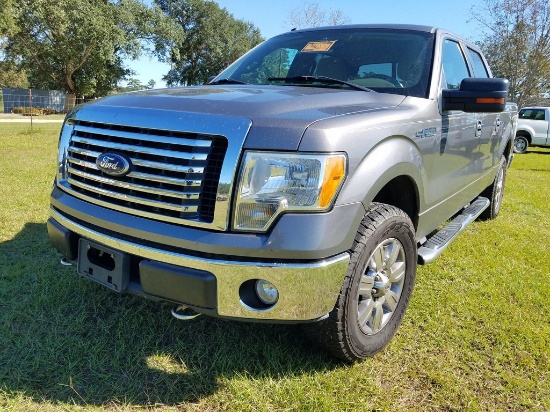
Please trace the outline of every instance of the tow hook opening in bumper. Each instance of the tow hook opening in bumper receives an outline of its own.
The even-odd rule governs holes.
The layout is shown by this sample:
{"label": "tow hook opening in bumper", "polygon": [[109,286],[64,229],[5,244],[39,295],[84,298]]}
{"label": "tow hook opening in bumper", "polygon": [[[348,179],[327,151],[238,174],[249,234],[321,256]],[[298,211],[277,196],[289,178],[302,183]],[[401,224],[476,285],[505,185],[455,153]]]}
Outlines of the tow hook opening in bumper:
{"label": "tow hook opening in bumper", "polygon": [[171,313],[176,319],[181,320],[191,320],[197,317],[202,314],[196,312],[192,309],[185,305],[179,305],[171,310]]}
{"label": "tow hook opening in bumper", "polygon": [[75,265],[71,261],[64,257],[65,258],[62,258],[60,262],[62,264],[60,265],[67,266],[71,266]]}

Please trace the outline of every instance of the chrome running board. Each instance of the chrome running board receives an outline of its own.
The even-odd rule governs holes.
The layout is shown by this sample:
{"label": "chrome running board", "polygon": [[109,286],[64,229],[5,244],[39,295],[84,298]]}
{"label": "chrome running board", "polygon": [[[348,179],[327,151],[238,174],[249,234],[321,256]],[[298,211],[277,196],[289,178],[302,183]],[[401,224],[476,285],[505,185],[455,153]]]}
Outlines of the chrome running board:
{"label": "chrome running board", "polygon": [[475,221],[480,214],[490,205],[489,199],[483,197],[479,197],[468,206],[458,215],[455,218],[429,238],[418,250],[418,263],[422,265],[430,263],[442,254],[443,252],[458,235],[470,224]]}

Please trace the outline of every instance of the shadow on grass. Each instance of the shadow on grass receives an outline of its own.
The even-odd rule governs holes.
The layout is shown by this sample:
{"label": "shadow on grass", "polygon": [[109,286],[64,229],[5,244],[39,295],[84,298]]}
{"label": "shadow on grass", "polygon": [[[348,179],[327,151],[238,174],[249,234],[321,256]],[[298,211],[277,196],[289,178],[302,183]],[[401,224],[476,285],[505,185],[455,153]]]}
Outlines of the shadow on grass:
{"label": "shadow on grass", "polygon": [[78,277],[74,268],[61,266],[57,254],[48,241],[45,224],[29,223],[15,238],[0,244],[0,316],[1,322],[0,347],[0,391],[22,394],[36,402],[65,403],[94,406],[113,404],[144,406],[156,404],[179,405],[197,401],[214,393],[233,379],[265,379],[296,376],[319,370],[336,368],[342,365],[321,352],[313,350],[297,326],[244,323],[201,317],[189,322],[176,321],[170,314],[170,307],[127,295],[119,295],[105,288]]}

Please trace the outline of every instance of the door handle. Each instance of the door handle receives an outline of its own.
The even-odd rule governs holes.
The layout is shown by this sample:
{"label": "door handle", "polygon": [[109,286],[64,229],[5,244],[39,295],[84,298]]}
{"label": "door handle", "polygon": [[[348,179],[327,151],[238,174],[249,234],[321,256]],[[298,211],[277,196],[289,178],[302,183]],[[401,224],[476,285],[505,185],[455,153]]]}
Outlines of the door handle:
{"label": "door handle", "polygon": [[482,121],[478,119],[476,128],[475,137],[477,138],[481,137],[482,131]]}

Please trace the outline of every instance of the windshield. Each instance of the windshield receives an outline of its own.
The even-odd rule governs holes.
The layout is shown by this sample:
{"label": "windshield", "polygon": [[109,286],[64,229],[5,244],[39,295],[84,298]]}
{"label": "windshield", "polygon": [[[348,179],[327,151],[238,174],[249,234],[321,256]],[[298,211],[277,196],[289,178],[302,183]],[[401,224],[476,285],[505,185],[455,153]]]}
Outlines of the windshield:
{"label": "windshield", "polygon": [[[214,83],[281,84],[300,85],[306,87],[344,87],[349,83],[378,92],[427,97],[433,49],[433,34],[421,31],[371,28],[339,28],[331,29],[291,32],[273,38],[263,43],[232,64],[215,79]],[[326,78],[339,80],[342,82],[327,82]],[[315,83],[316,77],[325,79]]]}

